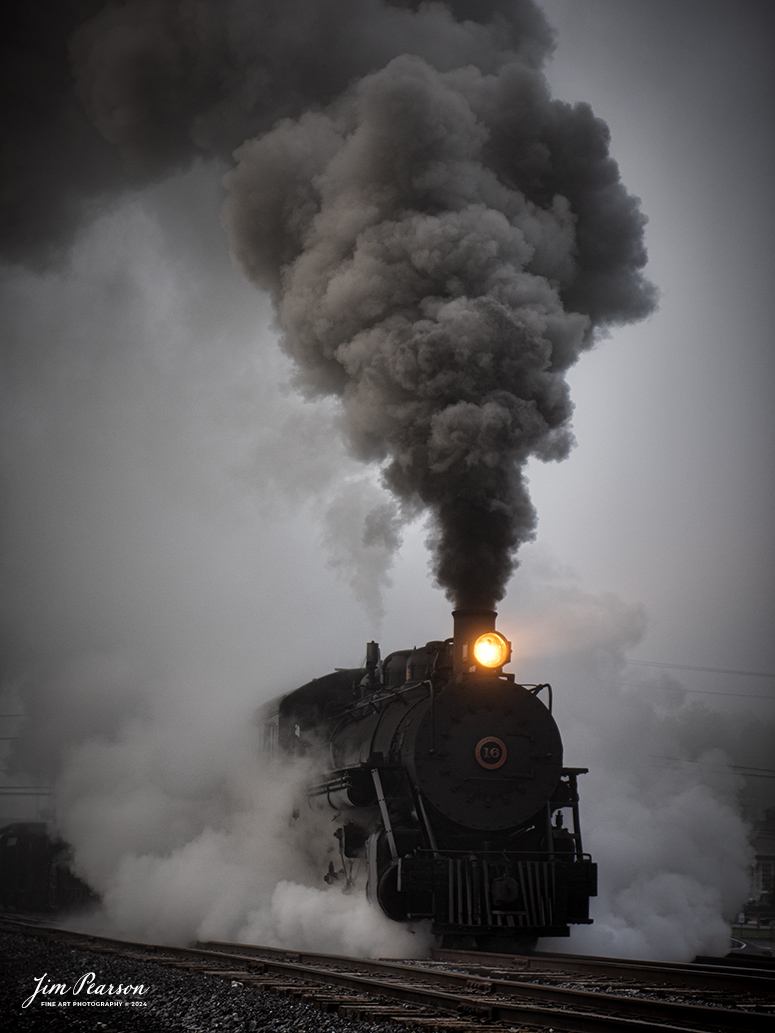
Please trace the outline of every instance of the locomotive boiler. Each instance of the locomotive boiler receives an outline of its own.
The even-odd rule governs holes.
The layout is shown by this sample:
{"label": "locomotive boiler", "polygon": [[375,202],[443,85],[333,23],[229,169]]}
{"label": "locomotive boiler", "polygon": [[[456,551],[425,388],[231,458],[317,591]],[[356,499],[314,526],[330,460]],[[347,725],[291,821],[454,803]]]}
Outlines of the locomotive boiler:
{"label": "locomotive boiler", "polygon": [[444,943],[507,950],[530,948],[540,936],[567,936],[571,924],[589,924],[589,897],[596,895],[596,866],[582,849],[577,778],[588,769],[564,767],[561,736],[551,712],[552,692],[550,685],[522,685],[502,669],[510,660],[511,646],[496,630],[493,610],[456,610],[453,638],[380,657],[377,643],[368,643],[365,668],[338,671],[314,680],[262,708],[264,747],[268,753],[300,754],[324,747],[327,758],[318,778],[306,790],[309,805],[333,809],[338,850],[324,877],[351,887],[356,867],[366,868],[368,896],[391,918],[402,923],[429,920]]}

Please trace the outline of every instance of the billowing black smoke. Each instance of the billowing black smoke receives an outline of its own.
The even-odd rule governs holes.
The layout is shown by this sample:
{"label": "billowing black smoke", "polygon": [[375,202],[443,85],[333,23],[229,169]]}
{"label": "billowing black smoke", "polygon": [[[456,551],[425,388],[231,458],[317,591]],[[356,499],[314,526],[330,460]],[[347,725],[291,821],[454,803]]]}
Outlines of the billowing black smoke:
{"label": "billowing black smoke", "polygon": [[536,520],[522,472],[529,455],[554,460],[568,454],[571,407],[564,375],[601,328],[641,318],[654,306],[654,291],[644,279],[643,217],[608,153],[608,130],[584,104],[572,107],[551,99],[540,67],[551,48],[552,34],[533,0],[450,0],[446,4],[353,0],[135,0],[123,3],[53,2],[21,5],[4,37],[10,52],[4,62],[10,143],[3,169],[3,254],[15,261],[41,262],[68,242],[88,206],[119,188],[179,169],[199,155],[225,157],[236,149],[236,166],[229,175],[226,222],[234,251],[250,279],[273,294],[284,343],[306,391],[340,396],[344,431],[356,456],[383,464],[384,480],[408,516],[425,507],[432,516],[435,575],[456,606],[489,607],[504,595],[519,545],[532,537]]}
{"label": "billowing black smoke", "polygon": [[0,255],[11,261],[40,265],[59,257],[90,212],[120,191],[183,168],[198,156],[227,158],[243,141],[271,127],[281,116],[296,116],[309,107],[332,100],[352,81],[402,53],[422,54],[440,68],[473,63],[488,70],[515,54],[532,65],[540,61],[551,41],[551,31],[531,0],[451,0],[447,3],[422,4],[417,0],[24,0],[8,0],[0,14],[0,115],[4,132],[0,168]]}
{"label": "billowing black smoke", "polygon": [[653,291],[644,280],[643,215],[619,182],[617,167],[608,154],[608,130],[584,105],[575,108],[550,100],[542,73],[514,60],[488,76],[471,67],[442,72],[416,56],[402,56],[359,81],[327,108],[283,123],[237,150],[237,167],[228,179],[227,221],[234,248],[246,272],[257,284],[273,291],[285,346],[298,364],[300,383],[313,392],[334,392],[342,397],[345,429],[354,453],[366,460],[384,462],[384,481],[410,512],[420,504],[433,514],[435,575],[457,607],[491,607],[505,592],[518,546],[532,537],[536,519],[522,476],[527,457],[563,458],[570,447],[571,404],[564,373],[591,342],[596,328],[643,317],[653,305]]}

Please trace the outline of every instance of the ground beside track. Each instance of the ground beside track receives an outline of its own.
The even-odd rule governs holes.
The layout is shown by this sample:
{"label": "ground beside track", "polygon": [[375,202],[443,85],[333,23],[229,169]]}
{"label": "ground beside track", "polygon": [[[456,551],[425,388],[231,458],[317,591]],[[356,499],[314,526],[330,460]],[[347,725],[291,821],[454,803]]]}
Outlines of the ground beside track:
{"label": "ground beside track", "polygon": [[[268,1033],[398,1033],[398,1025],[341,1019],[271,993],[239,986],[218,978],[177,971],[156,964],[98,954],[47,943],[25,936],[0,932],[0,1016],[4,1028],[26,1033],[96,1033]],[[39,978],[45,975],[49,983],[64,983],[71,986],[87,972],[95,972],[99,984],[145,984],[150,988],[141,1005],[60,1004],[54,1007],[39,1004],[40,995],[26,1009],[21,1006],[32,993]],[[97,1002],[100,996],[81,993],[76,1000]],[[73,1001],[72,996],[49,995],[46,1000]]]}
{"label": "ground beside track", "polygon": [[[479,954],[466,965],[403,965],[232,944],[200,944],[182,949],[106,940],[8,917],[0,923],[0,1017],[19,1030],[87,1029],[134,1033],[265,1030],[269,1033],[325,1033],[397,1032],[397,1024],[419,1026],[432,1033],[448,1029],[463,1033],[501,1033],[504,1027],[618,1033],[623,1021],[631,1031],[718,1030],[770,1033],[775,1016],[771,975],[692,966],[658,966],[630,961],[636,976],[621,982],[621,961],[541,955],[521,959]],[[552,971],[508,972],[508,963],[548,968]],[[142,984],[137,992],[126,987]],[[556,971],[558,963],[570,971]]]}

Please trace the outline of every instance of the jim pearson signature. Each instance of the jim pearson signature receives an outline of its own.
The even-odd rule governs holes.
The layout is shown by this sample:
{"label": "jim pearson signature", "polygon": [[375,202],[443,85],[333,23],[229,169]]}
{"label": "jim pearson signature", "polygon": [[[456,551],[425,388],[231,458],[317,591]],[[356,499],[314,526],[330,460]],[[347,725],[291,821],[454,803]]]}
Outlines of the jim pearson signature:
{"label": "jim pearson signature", "polygon": [[151,987],[141,984],[108,984],[100,983],[95,972],[86,972],[71,986],[65,983],[47,982],[48,977],[47,973],[40,977],[33,977],[35,988],[32,993],[22,1004],[22,1008],[27,1008],[40,996],[40,1003],[54,1003],[43,1000],[45,998],[59,998],[71,995],[75,997],[82,995],[115,998],[131,998],[134,1004],[136,998],[145,996]]}

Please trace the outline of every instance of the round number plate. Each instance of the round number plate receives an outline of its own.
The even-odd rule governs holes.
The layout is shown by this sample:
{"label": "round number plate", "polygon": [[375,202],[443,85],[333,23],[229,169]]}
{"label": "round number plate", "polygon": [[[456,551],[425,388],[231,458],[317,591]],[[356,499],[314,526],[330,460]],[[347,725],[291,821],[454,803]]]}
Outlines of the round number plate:
{"label": "round number plate", "polygon": [[488,770],[494,770],[502,766],[505,762],[507,758],[507,751],[505,743],[499,738],[494,736],[487,736],[478,743],[475,750],[475,756],[479,765]]}

